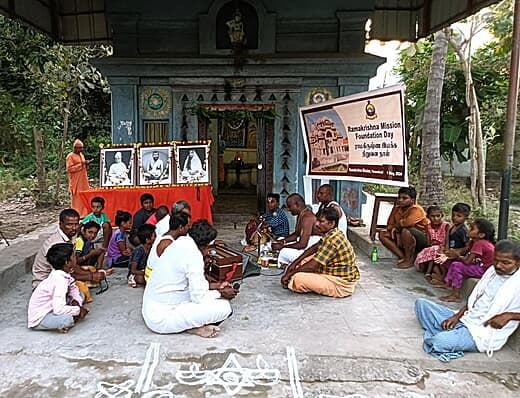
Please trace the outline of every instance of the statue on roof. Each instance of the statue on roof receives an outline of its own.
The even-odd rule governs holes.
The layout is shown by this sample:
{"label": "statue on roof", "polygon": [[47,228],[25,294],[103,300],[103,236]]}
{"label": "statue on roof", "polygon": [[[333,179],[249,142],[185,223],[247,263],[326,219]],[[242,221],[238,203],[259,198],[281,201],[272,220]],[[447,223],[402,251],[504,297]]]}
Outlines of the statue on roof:
{"label": "statue on roof", "polygon": [[235,12],[233,19],[226,22],[226,26],[228,27],[228,33],[231,43],[233,46],[245,44],[245,35],[241,12],[237,9]]}

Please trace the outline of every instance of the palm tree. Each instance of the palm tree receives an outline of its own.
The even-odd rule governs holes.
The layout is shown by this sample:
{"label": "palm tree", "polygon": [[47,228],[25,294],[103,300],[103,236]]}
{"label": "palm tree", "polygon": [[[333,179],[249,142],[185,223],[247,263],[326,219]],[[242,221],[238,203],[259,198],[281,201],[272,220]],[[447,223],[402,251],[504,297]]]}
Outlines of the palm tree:
{"label": "palm tree", "polygon": [[439,204],[444,203],[444,190],[442,181],[441,168],[440,141],[440,113],[448,44],[447,36],[445,31],[438,31],[435,36],[429,75],[428,79],[427,90],[423,115],[423,125],[421,139],[422,154],[421,155],[421,164],[420,195],[421,201],[424,205]]}

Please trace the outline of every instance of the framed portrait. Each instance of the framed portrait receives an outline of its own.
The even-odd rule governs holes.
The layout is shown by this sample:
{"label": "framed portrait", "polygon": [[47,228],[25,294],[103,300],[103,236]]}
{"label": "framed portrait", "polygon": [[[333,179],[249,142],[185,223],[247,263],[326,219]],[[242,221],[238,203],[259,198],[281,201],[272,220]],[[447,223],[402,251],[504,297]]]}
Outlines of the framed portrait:
{"label": "framed portrait", "polygon": [[138,185],[160,185],[171,184],[173,183],[172,170],[172,156],[173,146],[141,146],[138,150]]}
{"label": "framed portrait", "polygon": [[175,145],[175,176],[177,184],[204,183],[209,183],[211,175],[209,167],[210,163],[209,157],[210,153],[210,144],[197,144],[184,143]]}
{"label": "framed portrait", "polygon": [[135,174],[135,148],[132,146],[119,146],[117,147],[109,147],[101,148],[100,159],[100,180],[102,188],[103,187],[134,186],[136,181]]}

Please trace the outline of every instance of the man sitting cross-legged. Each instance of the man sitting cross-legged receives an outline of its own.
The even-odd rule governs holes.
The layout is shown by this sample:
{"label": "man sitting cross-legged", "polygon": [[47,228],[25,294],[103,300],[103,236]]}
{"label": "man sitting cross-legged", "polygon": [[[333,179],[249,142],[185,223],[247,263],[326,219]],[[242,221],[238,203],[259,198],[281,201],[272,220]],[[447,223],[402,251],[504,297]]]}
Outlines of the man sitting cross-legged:
{"label": "man sitting cross-legged", "polygon": [[280,267],[284,267],[292,262],[302,254],[304,250],[319,241],[320,236],[313,234],[313,230],[316,218],[312,211],[306,206],[303,197],[297,193],[293,193],[287,197],[286,204],[289,210],[293,216],[297,216],[295,231],[286,238],[272,243],[272,250],[279,250],[278,263]]}
{"label": "man sitting cross-legged", "polygon": [[319,211],[317,215],[316,227],[323,235],[320,241],[306,250],[303,254],[287,267],[286,271],[281,280],[282,285],[295,292],[302,293],[313,292],[332,297],[347,297],[353,294],[356,285],[361,277],[356,264],[356,257],[352,246],[343,232],[337,228],[339,213],[332,207]]}
{"label": "man sitting cross-legged", "polygon": [[[185,331],[204,337],[215,337],[221,329],[214,324],[221,322],[230,316],[232,312],[229,300],[235,297],[237,293],[228,282],[222,282],[215,286],[210,286],[204,275],[204,257],[208,255],[209,249],[208,245],[216,238],[217,232],[206,220],[199,220],[192,225],[187,236],[181,236],[176,239],[166,248],[156,264],[146,286],[143,298],[142,313],[145,322],[148,328],[157,333],[177,333]],[[218,288],[210,291],[210,287]]]}
{"label": "man sitting cross-legged", "polygon": [[415,304],[415,311],[418,321],[425,330],[423,347],[426,352],[435,356],[440,360],[446,362],[463,356],[463,351],[486,352],[490,355],[504,346],[509,337],[520,324],[520,272],[517,272],[520,267],[520,243],[507,240],[503,240],[496,243],[493,266],[489,267],[473,290],[466,305],[456,313],[447,307],[422,299],[418,299]]}
{"label": "man sitting cross-legged", "polygon": [[[50,247],[57,243],[72,243],[76,236],[79,230],[79,213],[73,209],[64,209],[59,216],[59,225],[57,230],[47,238],[38,252],[33,263],[32,272],[33,277],[32,284],[34,290],[40,282],[47,278],[53,269],[45,257]],[[73,276],[76,281],[89,282],[99,282],[105,278],[105,273],[99,272],[92,272],[84,270],[76,266]],[[84,294],[89,292],[82,291]]]}

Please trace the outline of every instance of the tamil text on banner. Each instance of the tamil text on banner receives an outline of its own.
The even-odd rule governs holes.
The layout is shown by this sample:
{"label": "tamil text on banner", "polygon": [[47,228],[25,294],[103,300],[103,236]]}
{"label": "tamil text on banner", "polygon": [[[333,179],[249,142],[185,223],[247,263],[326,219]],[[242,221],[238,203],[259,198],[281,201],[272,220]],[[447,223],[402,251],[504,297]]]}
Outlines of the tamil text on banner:
{"label": "tamil text on banner", "polygon": [[325,178],[381,183],[392,185],[407,185],[408,181],[407,171],[403,89],[400,85],[348,96],[299,109],[307,156],[307,175]]}

